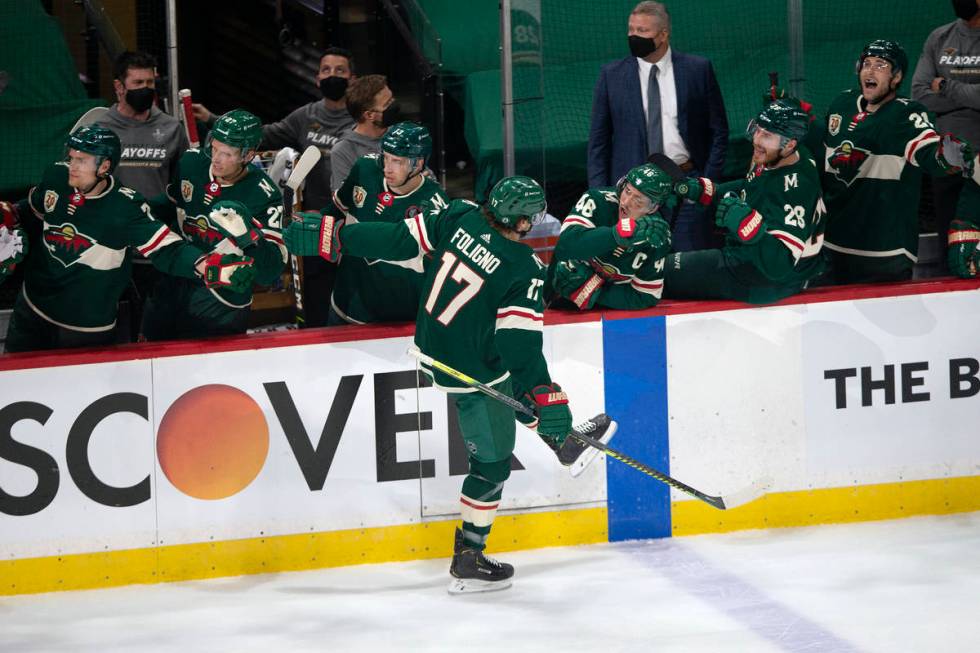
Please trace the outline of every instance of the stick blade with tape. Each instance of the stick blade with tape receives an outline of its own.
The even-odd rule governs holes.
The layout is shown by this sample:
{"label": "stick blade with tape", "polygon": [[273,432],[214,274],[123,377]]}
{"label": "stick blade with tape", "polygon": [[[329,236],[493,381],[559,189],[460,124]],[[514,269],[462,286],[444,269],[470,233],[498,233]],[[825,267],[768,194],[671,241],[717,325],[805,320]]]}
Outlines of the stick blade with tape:
{"label": "stick blade with tape", "polygon": [[108,113],[109,109],[105,107],[94,107],[81,115],[72,127],[70,133],[83,126],[94,124],[103,120]]}
{"label": "stick blade with tape", "polygon": [[299,159],[294,166],[291,174],[285,184],[295,192],[303,182],[308,174],[320,159],[322,155],[320,149],[311,145],[305,149]]}

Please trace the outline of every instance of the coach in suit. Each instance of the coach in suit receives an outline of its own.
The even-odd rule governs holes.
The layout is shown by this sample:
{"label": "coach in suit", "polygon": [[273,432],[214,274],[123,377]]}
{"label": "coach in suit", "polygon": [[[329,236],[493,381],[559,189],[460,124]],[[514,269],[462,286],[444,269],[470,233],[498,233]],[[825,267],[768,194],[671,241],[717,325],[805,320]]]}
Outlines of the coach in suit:
{"label": "coach in suit", "polygon": [[[662,152],[676,162],[686,174],[719,179],[723,170],[728,138],[728,124],[722,96],[710,61],[701,57],[672,51],[670,47],[670,16],[661,2],[644,1],[639,3],[630,15],[628,36],[631,56],[603,66],[595,88],[588,151],[588,182],[592,188],[613,185],[633,167],[645,162],[650,153]],[[677,251],[708,248],[710,244],[711,222],[699,207],[687,203],[681,210],[674,227],[674,246]]]}

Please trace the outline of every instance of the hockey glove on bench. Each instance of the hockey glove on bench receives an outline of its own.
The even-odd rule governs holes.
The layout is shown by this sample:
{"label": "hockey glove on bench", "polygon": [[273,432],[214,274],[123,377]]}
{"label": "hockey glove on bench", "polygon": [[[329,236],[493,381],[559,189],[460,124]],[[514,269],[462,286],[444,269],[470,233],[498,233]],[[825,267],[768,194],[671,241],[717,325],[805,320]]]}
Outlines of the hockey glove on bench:
{"label": "hockey glove on bench", "polygon": [[972,278],[977,277],[980,266],[980,226],[964,220],[954,219],[950,224],[948,235],[948,262],[950,270],[960,278]]}
{"label": "hockey glove on bench", "polygon": [[653,215],[644,215],[637,219],[627,218],[619,219],[613,229],[614,239],[618,246],[627,249],[646,243],[650,244],[654,249],[661,246],[665,237],[669,240],[669,225],[660,217]]}
{"label": "hockey glove on bench", "polygon": [[718,226],[726,228],[730,232],[742,243],[747,244],[754,242],[766,231],[762,215],[753,209],[737,196],[733,195],[721,198],[716,212],[715,221]]}
{"label": "hockey glove on bench", "polygon": [[600,296],[605,280],[595,272],[590,265],[582,261],[565,261],[556,265],[554,280],[555,290],[562,296],[572,301],[581,311],[593,308]]}
{"label": "hockey glove on bench", "polygon": [[202,277],[207,288],[225,288],[235,292],[245,292],[251,289],[255,275],[252,258],[238,255],[212,253],[203,258],[204,268]]}
{"label": "hockey glove on bench", "polygon": [[940,168],[949,175],[955,175],[959,174],[967,178],[972,177],[974,166],[974,153],[970,144],[961,140],[952,134],[946,133],[942,138],[935,152],[936,161]]}
{"label": "hockey glove on bench", "polygon": [[294,214],[292,223],[287,226],[283,233],[284,240],[287,250],[292,254],[299,256],[320,256],[330,262],[338,262],[341,248],[339,232],[344,222],[330,215],[325,215],[312,211]]}
{"label": "hockey glove on bench", "polygon": [[237,247],[242,250],[259,242],[262,235],[250,224],[250,213],[248,209],[243,203],[233,200],[222,200],[215,203],[208,217],[212,226]]}
{"label": "hockey glove on bench", "polygon": [[675,193],[679,198],[706,206],[710,205],[714,199],[715,191],[715,185],[710,179],[703,177],[696,178],[692,177],[675,183],[674,188]]}
{"label": "hockey glove on bench", "polygon": [[0,223],[0,282],[13,272],[17,264],[23,260],[27,253],[29,240],[24,230],[17,228],[10,228]]}

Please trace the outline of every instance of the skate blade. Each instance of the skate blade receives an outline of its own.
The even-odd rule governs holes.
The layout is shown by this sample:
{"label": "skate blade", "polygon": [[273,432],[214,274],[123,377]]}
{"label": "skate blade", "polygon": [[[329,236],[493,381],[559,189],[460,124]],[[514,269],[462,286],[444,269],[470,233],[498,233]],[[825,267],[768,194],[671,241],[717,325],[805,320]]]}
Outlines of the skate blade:
{"label": "skate blade", "polygon": [[450,583],[447,589],[449,594],[454,595],[459,594],[497,591],[506,589],[512,587],[512,580],[508,579],[499,581],[484,581],[477,579],[461,579],[453,578]]}
{"label": "skate blade", "polygon": [[[574,478],[580,476],[585,470],[602,452],[594,447],[589,446],[569,468],[570,475]],[[603,436],[599,441],[603,444],[607,444],[612,439],[616,432],[618,425],[616,421],[612,420]]]}

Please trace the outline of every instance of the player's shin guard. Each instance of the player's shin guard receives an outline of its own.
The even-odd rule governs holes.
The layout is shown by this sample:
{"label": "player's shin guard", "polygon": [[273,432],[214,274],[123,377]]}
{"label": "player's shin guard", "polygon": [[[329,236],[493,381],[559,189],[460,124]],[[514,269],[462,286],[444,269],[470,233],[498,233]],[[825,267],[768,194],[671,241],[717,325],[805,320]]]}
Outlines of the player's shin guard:
{"label": "player's shin guard", "polygon": [[463,536],[467,547],[483,551],[501,498],[504,484],[510,473],[510,459],[490,463],[480,462],[470,457],[470,472],[464,481],[460,498]]}
{"label": "player's shin guard", "polygon": [[510,473],[510,459],[489,463],[484,463],[470,458],[470,472],[464,481],[461,496],[462,527],[455,530],[454,553],[450,571],[453,578],[448,589],[450,593],[478,592],[504,589],[510,586],[514,571],[511,565],[501,563],[484,555],[483,551],[502,495],[503,486]]}

